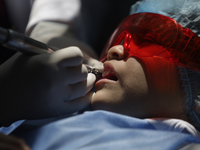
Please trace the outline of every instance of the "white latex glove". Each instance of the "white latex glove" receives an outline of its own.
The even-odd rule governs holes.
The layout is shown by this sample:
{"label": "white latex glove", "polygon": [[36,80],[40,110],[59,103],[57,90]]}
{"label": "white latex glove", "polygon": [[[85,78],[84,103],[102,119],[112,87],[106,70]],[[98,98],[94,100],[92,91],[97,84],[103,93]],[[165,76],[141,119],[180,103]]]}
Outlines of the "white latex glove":
{"label": "white latex glove", "polygon": [[88,106],[92,97],[93,92],[89,92],[92,88],[96,78],[93,74],[87,72],[87,68],[82,63],[83,55],[80,49],[76,47],[70,47],[62,49],[50,54],[46,54],[31,56],[26,56],[20,53],[15,54],[14,56],[2,65],[0,67],[0,86],[1,92],[0,99],[1,103],[0,108],[0,124],[5,123],[3,122],[9,123],[16,120],[23,119],[35,119],[58,116],[58,115],[72,113],[83,109]]}

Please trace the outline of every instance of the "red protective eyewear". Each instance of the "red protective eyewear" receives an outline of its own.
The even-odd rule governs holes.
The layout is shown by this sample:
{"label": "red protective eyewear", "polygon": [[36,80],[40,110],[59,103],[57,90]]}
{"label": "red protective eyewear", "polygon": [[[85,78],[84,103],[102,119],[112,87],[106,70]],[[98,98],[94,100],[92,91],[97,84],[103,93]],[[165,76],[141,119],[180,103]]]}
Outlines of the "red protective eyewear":
{"label": "red protective eyewear", "polygon": [[160,57],[168,60],[178,65],[200,72],[200,38],[194,33],[190,30],[181,26],[181,25],[171,18],[162,15],[151,13],[137,13],[139,14],[134,14],[127,17],[121,22],[110,38],[100,58],[102,62],[106,60],[107,53],[109,49],[113,46],[118,45],[123,45],[126,51],[130,54],[137,57]]}

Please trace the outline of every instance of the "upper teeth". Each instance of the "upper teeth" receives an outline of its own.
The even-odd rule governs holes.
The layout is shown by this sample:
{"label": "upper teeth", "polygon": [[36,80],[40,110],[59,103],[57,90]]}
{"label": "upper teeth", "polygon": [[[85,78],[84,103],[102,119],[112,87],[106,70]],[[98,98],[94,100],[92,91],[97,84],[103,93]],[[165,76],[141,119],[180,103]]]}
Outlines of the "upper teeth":
{"label": "upper teeth", "polygon": [[114,74],[114,72],[110,69],[111,70],[107,70],[103,72],[102,76],[104,77],[108,75]]}

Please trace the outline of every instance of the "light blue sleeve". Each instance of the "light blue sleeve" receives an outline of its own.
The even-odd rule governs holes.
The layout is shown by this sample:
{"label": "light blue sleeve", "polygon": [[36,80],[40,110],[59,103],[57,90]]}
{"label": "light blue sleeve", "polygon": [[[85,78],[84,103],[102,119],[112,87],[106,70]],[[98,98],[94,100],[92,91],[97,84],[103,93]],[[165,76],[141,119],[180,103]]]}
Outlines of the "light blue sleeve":
{"label": "light blue sleeve", "polygon": [[12,132],[24,122],[26,120],[20,120],[18,121],[17,121],[11,124],[10,126],[6,127],[0,127],[0,133],[2,133],[6,135],[8,135]]}

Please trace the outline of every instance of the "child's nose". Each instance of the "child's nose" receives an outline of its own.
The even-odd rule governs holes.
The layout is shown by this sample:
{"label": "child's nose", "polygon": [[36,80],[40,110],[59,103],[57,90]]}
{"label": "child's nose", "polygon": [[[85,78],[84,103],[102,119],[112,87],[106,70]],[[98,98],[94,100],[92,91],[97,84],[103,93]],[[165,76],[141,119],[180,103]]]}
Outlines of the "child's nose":
{"label": "child's nose", "polygon": [[107,60],[115,59],[118,60],[123,60],[127,58],[128,56],[128,54],[124,48],[123,45],[116,45],[118,46],[114,46],[109,49],[107,56]]}

